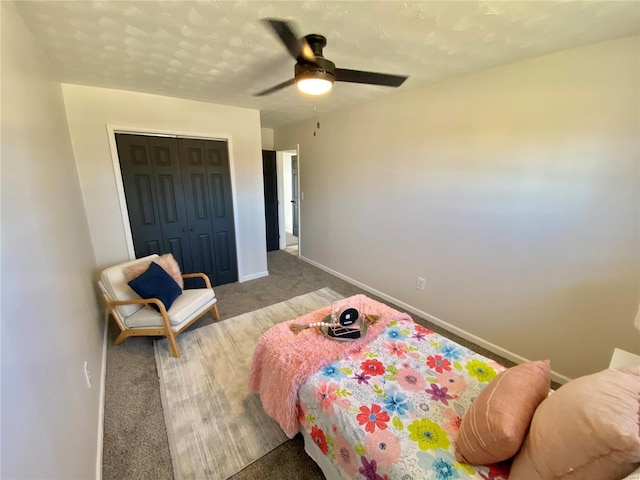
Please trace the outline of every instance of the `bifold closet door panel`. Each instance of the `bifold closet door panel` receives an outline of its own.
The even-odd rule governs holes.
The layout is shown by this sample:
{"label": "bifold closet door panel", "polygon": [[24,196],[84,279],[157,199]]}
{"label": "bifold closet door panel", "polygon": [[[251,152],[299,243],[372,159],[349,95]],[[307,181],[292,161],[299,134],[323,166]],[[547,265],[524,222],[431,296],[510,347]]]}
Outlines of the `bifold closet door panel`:
{"label": "bifold closet door panel", "polygon": [[176,139],[124,134],[116,134],[116,140],[136,258],[154,254],[172,253],[184,272],[190,272],[192,267],[187,219],[177,143]]}
{"label": "bifold closet door panel", "polygon": [[149,141],[151,161],[153,167],[157,196],[157,205],[164,242],[164,252],[171,252],[180,266],[183,273],[189,273],[194,272],[192,257],[192,246],[190,242],[190,236],[187,212],[188,208],[185,199],[179,151],[177,139],[164,137],[148,137]]}
{"label": "bifold closet door panel", "polygon": [[237,281],[238,277],[237,266],[235,230],[230,169],[227,143],[220,141],[202,141],[205,152],[208,183],[210,190],[210,201],[212,210],[214,243],[215,247],[218,279],[222,283],[229,283]]}
{"label": "bifold closet door panel", "polygon": [[223,284],[237,281],[237,272],[236,249],[229,164],[226,142],[220,141],[189,139],[178,139],[182,169],[186,203],[191,206],[188,212],[189,225],[194,227],[191,236],[192,254],[195,269],[200,264],[206,273],[212,275],[212,283]]}

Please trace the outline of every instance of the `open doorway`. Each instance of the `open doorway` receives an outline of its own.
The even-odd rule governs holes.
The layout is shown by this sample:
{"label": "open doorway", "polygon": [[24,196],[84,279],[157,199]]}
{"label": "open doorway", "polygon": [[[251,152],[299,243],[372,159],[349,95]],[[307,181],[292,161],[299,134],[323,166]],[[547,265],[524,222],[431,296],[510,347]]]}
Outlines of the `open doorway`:
{"label": "open doorway", "polygon": [[279,190],[283,193],[280,197],[283,201],[280,204],[281,215],[280,230],[281,228],[280,243],[280,248],[294,255],[299,256],[300,236],[300,226],[299,222],[300,214],[299,181],[299,168],[297,150],[288,150],[286,151],[278,152],[279,176],[282,180]]}

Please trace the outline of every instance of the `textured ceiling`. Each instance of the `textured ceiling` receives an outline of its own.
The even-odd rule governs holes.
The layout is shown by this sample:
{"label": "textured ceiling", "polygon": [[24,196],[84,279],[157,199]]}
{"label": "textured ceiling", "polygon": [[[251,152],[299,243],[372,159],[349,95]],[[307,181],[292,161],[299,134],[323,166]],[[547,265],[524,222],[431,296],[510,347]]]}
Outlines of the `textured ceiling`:
{"label": "textured ceiling", "polygon": [[251,1],[17,1],[16,6],[47,57],[60,81],[64,82],[138,91],[210,102],[259,109],[263,127],[275,127],[294,121],[326,112],[382,95],[393,94],[396,89],[338,82],[329,94],[322,97],[307,97],[291,87],[266,97],[253,97],[254,93],[293,77],[294,60],[258,19],[272,17],[295,21],[300,34],[321,33],[329,40],[323,54],[339,67],[392,73],[411,76],[399,90],[404,90],[473,71],[551,52],[638,33],[640,3],[633,1],[479,1],[411,2],[389,1],[307,1],[285,2]]}

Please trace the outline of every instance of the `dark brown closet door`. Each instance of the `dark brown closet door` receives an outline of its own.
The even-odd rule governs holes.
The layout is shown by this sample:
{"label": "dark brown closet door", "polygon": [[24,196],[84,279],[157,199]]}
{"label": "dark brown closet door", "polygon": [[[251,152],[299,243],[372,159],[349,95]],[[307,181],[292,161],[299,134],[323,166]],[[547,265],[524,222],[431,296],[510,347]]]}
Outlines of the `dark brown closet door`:
{"label": "dark brown closet door", "polygon": [[184,272],[192,271],[192,265],[186,209],[178,147],[175,139],[160,137],[149,137],[137,135],[117,134],[116,138],[124,186],[136,257],[141,257],[154,253],[161,254],[169,252],[173,254]]}
{"label": "dark brown closet door", "polygon": [[277,182],[277,174],[276,151],[262,150],[263,164],[263,177],[265,210],[266,240],[267,251],[279,250],[279,232],[278,209]]}
{"label": "dark brown closet door", "polygon": [[226,142],[194,139],[178,139],[186,204],[190,206],[187,210],[193,267],[195,271],[201,271],[210,275],[213,283],[217,285],[237,281],[236,247],[229,163]]}

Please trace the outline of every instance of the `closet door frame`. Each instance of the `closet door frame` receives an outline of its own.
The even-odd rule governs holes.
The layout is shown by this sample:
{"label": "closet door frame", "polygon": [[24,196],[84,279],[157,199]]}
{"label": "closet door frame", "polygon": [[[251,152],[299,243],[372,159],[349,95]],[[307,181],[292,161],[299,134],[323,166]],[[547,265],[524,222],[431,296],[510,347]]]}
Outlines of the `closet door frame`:
{"label": "closet door frame", "polygon": [[227,145],[232,198],[235,240],[236,246],[235,252],[239,283],[252,278],[245,279],[242,270],[242,260],[239,245],[239,237],[238,227],[239,223],[238,214],[237,188],[235,172],[235,166],[231,135],[227,134],[212,135],[199,133],[157,129],[151,129],[107,124],[106,126],[119,203],[123,229],[125,236],[129,260],[135,259],[134,245],[121,171],[115,135],[117,133],[179,138],[225,141]]}

